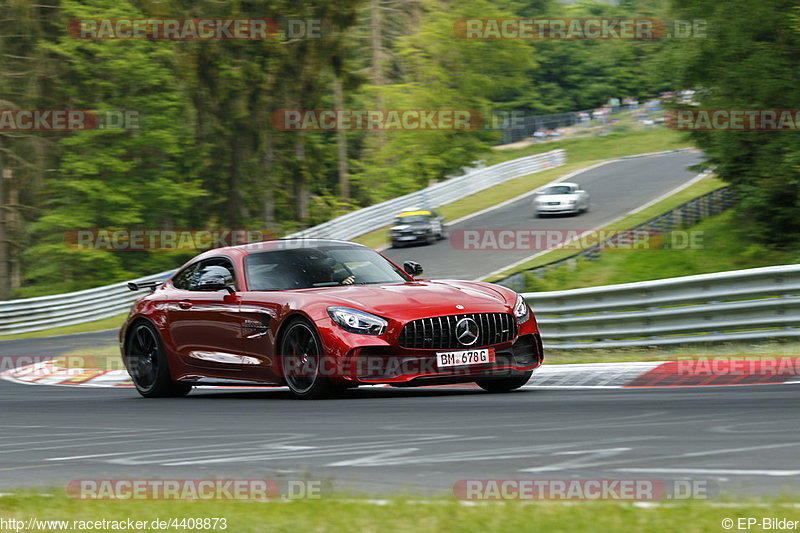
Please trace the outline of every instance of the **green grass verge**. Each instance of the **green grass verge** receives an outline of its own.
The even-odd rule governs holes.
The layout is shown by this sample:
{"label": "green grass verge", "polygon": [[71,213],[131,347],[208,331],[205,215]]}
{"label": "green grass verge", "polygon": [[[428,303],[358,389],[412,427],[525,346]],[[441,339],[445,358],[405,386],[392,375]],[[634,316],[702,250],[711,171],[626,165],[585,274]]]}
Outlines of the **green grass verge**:
{"label": "green grass verge", "polygon": [[[189,518],[225,518],[226,530],[238,533],[261,532],[351,532],[376,533],[405,531],[470,533],[542,531],[552,533],[649,532],[680,531],[690,533],[725,531],[721,526],[723,519],[778,517],[797,520],[791,498],[786,497],[716,506],[713,502],[697,501],[645,507],[622,502],[579,502],[568,505],[554,502],[503,502],[464,506],[453,498],[440,497],[425,501],[407,497],[391,497],[384,506],[351,499],[325,498],[317,500],[296,500],[286,503],[224,502],[78,501],[59,495],[44,497],[29,493],[20,493],[0,498],[0,518],[26,520],[30,517],[49,520],[139,520],[151,523],[154,519]],[[160,531],[188,531],[170,528]],[[138,531],[157,531],[149,527]]]}
{"label": "green grass verge", "polygon": [[579,260],[573,265],[565,265],[548,270],[541,279],[531,274],[527,276],[527,291],[561,290],[593,286],[642,281],[724,271],[794,263],[800,260],[800,253],[796,250],[774,250],[753,242],[745,235],[747,231],[746,223],[732,210],[705,220],[683,231],[694,232],[702,239],[702,245],[695,249],[678,249],[662,248],[650,250],[624,250],[603,252],[597,261]]}
{"label": "green grass verge", "polygon": [[[693,199],[725,186],[724,182],[713,176],[709,176],[673,195],[642,210],[624,217],[601,228],[606,229],[622,230],[633,228],[651,219]],[[559,249],[536,256],[525,262],[485,279],[492,282],[498,281],[516,273],[532,269],[574,255],[577,251],[570,247],[563,249]],[[635,255],[628,252],[620,252],[613,253]]]}
{"label": "green grass verge", "polygon": [[800,342],[789,340],[771,340],[758,342],[701,343],[690,345],[634,347],[607,349],[596,348],[569,350],[545,349],[545,364],[551,365],[556,364],[606,363],[617,362],[662,361],[676,360],[695,357],[728,359],[781,358],[800,358]]}
{"label": "green grass verge", "polygon": [[9,335],[0,335],[0,340],[6,340],[36,338],[40,338],[53,336],[96,331],[118,328],[121,326],[127,314],[121,314],[112,317],[74,325],[47,329],[33,332]]}
{"label": "green grass verge", "polygon": [[[635,127],[600,137],[593,136],[577,137],[532,145],[521,149],[494,151],[486,157],[486,165],[492,165],[505,161],[557,149],[566,149],[568,164],[559,168],[514,179],[507,182],[441,207],[439,211],[450,221],[513,198],[576,170],[587,167],[599,160],[638,154],[684,148],[690,146],[683,134],[664,128],[646,129]],[[388,225],[354,239],[355,242],[374,248],[380,248],[387,245]]]}
{"label": "green grass verge", "polygon": [[571,137],[561,140],[533,144],[523,148],[511,150],[495,150],[486,157],[486,165],[492,165],[508,160],[558,149],[566,149],[568,162],[589,161],[607,159],[636,154],[676,149],[691,146],[684,134],[670,129],[659,127],[649,128],[630,126],[603,136],[587,135]]}

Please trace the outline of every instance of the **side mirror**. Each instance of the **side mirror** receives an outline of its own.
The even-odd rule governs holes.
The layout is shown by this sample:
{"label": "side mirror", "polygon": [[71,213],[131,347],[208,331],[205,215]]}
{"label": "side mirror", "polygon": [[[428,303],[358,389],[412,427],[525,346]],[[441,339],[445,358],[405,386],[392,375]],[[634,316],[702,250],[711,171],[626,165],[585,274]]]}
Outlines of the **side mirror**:
{"label": "side mirror", "polygon": [[197,290],[202,291],[210,291],[210,292],[222,290],[226,290],[230,293],[235,292],[226,282],[224,276],[213,272],[202,275],[198,283]]}
{"label": "side mirror", "polygon": [[403,267],[404,271],[412,276],[416,277],[423,274],[423,269],[420,264],[413,261],[407,261],[403,263]]}

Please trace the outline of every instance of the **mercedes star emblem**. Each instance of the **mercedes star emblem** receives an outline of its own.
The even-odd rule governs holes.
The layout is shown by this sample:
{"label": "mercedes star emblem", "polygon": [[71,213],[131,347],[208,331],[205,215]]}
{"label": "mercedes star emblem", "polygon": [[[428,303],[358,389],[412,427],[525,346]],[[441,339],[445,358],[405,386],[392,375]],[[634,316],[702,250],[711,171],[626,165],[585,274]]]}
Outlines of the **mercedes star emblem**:
{"label": "mercedes star emblem", "polygon": [[457,322],[455,331],[457,340],[464,346],[469,346],[473,344],[478,340],[479,332],[479,325],[471,318],[463,318]]}

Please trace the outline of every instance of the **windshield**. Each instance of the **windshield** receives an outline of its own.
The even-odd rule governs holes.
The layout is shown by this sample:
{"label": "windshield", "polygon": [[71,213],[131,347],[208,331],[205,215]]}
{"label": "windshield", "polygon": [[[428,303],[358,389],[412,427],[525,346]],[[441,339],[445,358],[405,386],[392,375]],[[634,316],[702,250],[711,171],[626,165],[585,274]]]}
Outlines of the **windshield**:
{"label": "windshield", "polygon": [[425,223],[429,220],[429,215],[412,215],[400,216],[395,219],[395,224],[404,224]]}
{"label": "windshield", "polygon": [[570,186],[566,186],[560,185],[562,186],[552,186],[547,188],[543,190],[541,194],[550,195],[571,194],[573,191]]}
{"label": "windshield", "polygon": [[368,248],[349,246],[331,246],[315,248],[301,248],[269,251],[254,253],[245,258],[245,270],[249,291],[265,291],[299,289],[356,284],[402,283],[409,280],[407,276],[376,252]]}

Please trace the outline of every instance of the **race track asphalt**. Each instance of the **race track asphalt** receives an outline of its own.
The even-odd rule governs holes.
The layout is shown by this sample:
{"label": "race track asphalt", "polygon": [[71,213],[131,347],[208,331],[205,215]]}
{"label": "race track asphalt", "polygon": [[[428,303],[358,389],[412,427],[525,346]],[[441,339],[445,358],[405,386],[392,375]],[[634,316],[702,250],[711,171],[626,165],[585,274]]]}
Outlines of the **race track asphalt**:
{"label": "race track asphalt", "polygon": [[[602,227],[694,178],[698,172],[689,168],[703,161],[703,154],[683,152],[652,157],[646,157],[610,162],[582,173],[569,180],[578,183],[591,195],[591,210],[578,216],[562,215],[545,218],[534,218],[530,196],[449,226],[451,232],[462,230],[502,230],[513,229],[558,230],[588,230]],[[458,239],[448,239],[429,245],[416,245],[382,251],[386,256],[399,265],[408,259],[423,264],[425,278],[477,279],[537,253],[529,249],[480,251],[458,249]]]}
{"label": "race track asphalt", "polygon": [[799,389],[793,385],[665,389],[566,390],[526,389],[501,396],[464,389],[359,389],[335,400],[294,401],[283,388],[252,391],[196,390],[184,399],[140,399],[134,390],[24,385],[0,381],[2,416],[0,442],[0,490],[29,486],[62,486],[75,479],[307,478],[331,481],[336,489],[375,493],[417,490],[427,493],[447,493],[457,480],[478,478],[593,479],[692,479],[734,497],[800,490],[800,433],[795,422]]}

